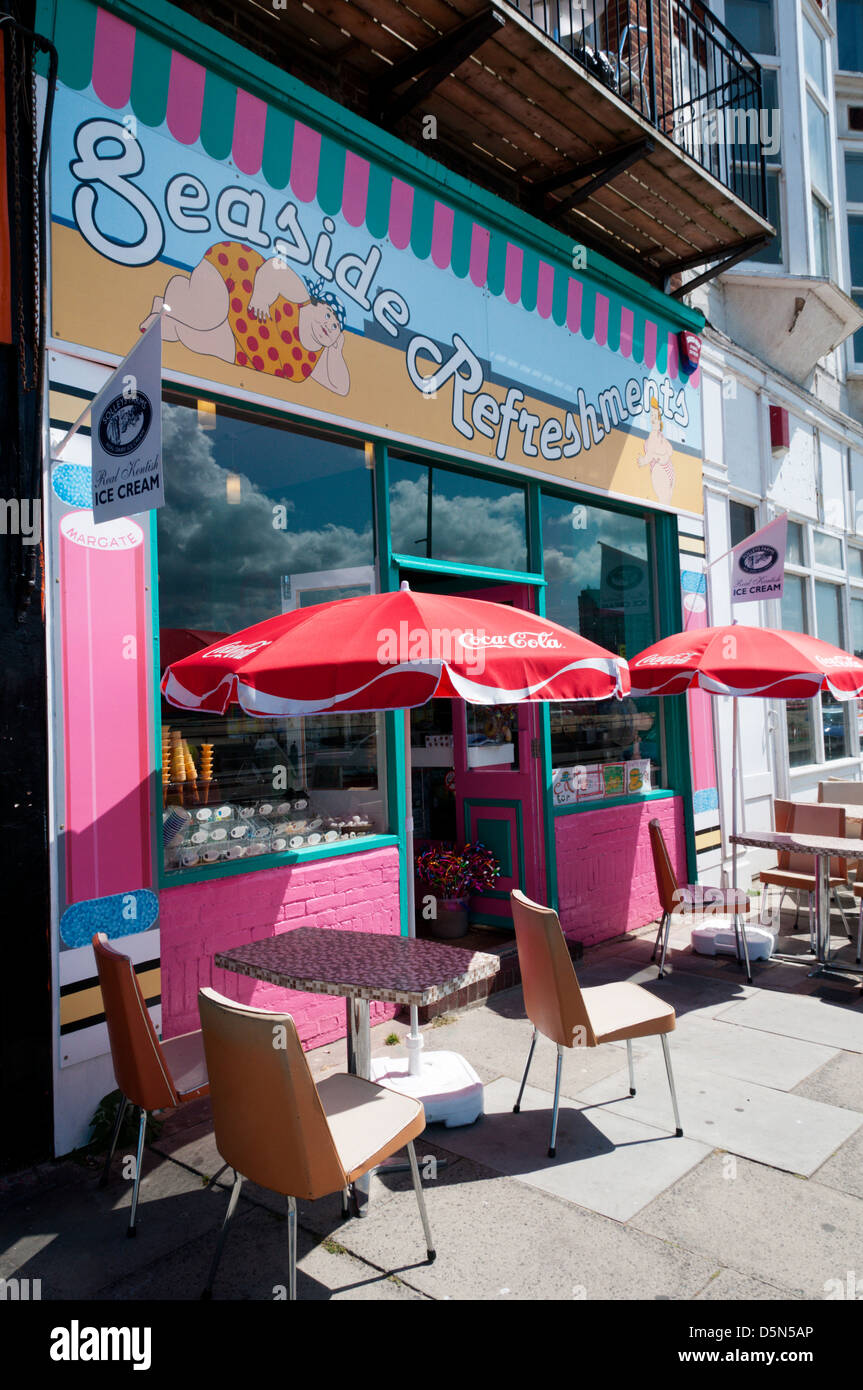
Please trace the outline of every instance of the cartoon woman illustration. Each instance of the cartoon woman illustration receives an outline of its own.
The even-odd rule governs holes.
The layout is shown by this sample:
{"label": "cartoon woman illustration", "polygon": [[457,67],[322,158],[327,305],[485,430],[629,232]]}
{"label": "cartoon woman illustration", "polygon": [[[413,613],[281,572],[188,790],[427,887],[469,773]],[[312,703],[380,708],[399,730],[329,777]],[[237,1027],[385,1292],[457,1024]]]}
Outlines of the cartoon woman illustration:
{"label": "cartoon woman illustration", "polygon": [[341,396],[350,390],[350,374],[343,357],[345,308],[323,280],[305,281],[278,256],[266,260],[254,249],[238,242],[221,242],[211,247],[191,274],[178,273],[168,282],[163,295],[154,298],[151,312],[140,325],[143,332],[161,312],[163,341],[178,341],[190,350],[297,383],[310,379]]}
{"label": "cartoon woman illustration", "polygon": [[668,506],[671,502],[675,479],[673,463],[673,445],[663,434],[662,415],[657,398],[653,395],[650,399],[650,412],[651,430],[643,445],[642,456],[638,459],[639,467],[650,465],[652,483],[656,497],[662,503]]}

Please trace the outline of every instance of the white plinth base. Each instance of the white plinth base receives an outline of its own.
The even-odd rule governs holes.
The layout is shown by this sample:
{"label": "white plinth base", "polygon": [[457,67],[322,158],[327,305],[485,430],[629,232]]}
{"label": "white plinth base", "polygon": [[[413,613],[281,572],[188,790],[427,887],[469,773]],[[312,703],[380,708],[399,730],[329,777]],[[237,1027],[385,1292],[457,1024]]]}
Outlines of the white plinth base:
{"label": "white plinth base", "polygon": [[422,1055],[420,1075],[409,1075],[407,1058],[374,1057],[371,1063],[371,1080],[378,1084],[414,1097],[422,1102],[428,1123],[443,1122],[448,1128],[471,1124],[484,1113],[483,1085],[473,1068],[460,1054],[446,1051],[425,1051]]}
{"label": "white plinth base", "polygon": [[[697,953],[708,955],[727,954],[736,956],[737,950],[733,918],[727,918],[720,922],[706,923],[693,929],[691,936],[692,949]],[[770,959],[775,947],[776,936],[769,927],[748,919],[740,922],[741,934],[745,931],[750,961]]]}

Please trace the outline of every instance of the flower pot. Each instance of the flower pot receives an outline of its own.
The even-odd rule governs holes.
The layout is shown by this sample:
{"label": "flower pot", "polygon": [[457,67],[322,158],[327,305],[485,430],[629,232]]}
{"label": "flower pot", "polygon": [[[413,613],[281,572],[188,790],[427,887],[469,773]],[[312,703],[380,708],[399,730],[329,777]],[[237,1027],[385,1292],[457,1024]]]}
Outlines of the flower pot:
{"label": "flower pot", "polygon": [[468,930],[468,900],[450,899],[444,899],[437,897],[436,902],[436,917],[430,920],[430,925],[433,935],[441,939],[454,939],[466,935]]}

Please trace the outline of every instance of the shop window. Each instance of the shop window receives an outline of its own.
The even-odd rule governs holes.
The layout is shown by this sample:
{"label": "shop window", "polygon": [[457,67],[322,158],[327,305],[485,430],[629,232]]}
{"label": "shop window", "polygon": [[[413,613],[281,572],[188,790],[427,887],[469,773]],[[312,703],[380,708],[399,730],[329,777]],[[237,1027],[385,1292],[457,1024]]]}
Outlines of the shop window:
{"label": "shop window", "polygon": [[392,547],[396,554],[523,572],[527,570],[528,562],[525,488],[427,464],[389,452],[389,486]]}
{"label": "shop window", "polygon": [[776,53],[776,47],[773,0],[725,0],[725,24],[740,44],[753,54],[771,55]]}
{"label": "shop window", "polygon": [[[817,761],[813,715],[813,701],[804,699],[783,701],[785,705],[789,753],[789,763],[791,767],[808,765]],[[793,576],[786,573],[781,603],[782,625],[783,630],[805,633],[808,629],[806,581],[803,577]]]}
{"label": "shop window", "polygon": [[789,521],[787,529],[786,561],[790,563],[802,566],[805,562],[804,557],[804,548],[803,529],[801,523]]}
{"label": "shop window", "polygon": [[[826,690],[821,696],[821,709],[825,762],[850,756],[850,726],[848,702],[838,701]],[[843,591],[840,586],[819,581],[815,583],[816,624],[818,637],[844,649],[842,606]]]}
{"label": "shop window", "polygon": [[[644,519],[543,494],[542,521],[547,615],[618,655],[629,658],[653,642],[656,632],[650,525]],[[591,800],[653,789],[664,785],[664,757],[660,703],[656,698],[549,705],[553,765],[557,783],[568,785],[566,800]]]}
{"label": "shop window", "polygon": [[731,500],[729,506],[730,537],[732,549],[756,531],[756,515],[754,507],[739,503]]}
{"label": "shop window", "polygon": [[813,551],[814,561],[817,565],[835,569],[842,569],[842,543],[840,539],[823,532],[816,530],[813,533]]}
{"label": "shop window", "polygon": [[858,0],[837,0],[836,17],[838,44],[838,63],[841,70],[858,72],[863,71],[863,7]]}
{"label": "shop window", "polygon": [[[372,591],[374,584],[372,475],[362,446],[218,406],[202,410],[196,402],[170,400],[163,408],[163,448],[167,478],[166,504],[158,513],[160,668],[225,636],[296,606]],[[225,717],[180,711],[161,702],[163,819],[165,823],[165,868],[170,872],[267,855],[289,853],[386,830],[383,722],[376,713],[269,719],[252,718],[233,705]]]}

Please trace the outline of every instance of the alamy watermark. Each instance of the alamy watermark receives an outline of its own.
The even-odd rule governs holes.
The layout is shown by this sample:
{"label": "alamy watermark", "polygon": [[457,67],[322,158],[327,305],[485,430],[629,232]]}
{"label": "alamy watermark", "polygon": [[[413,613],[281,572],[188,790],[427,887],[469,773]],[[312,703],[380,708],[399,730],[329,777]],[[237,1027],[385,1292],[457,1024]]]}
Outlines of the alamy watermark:
{"label": "alamy watermark", "polygon": [[779,153],[781,141],[781,111],[777,108],[707,108],[701,111],[678,112],[674,119],[674,135],[676,140],[690,150],[724,145],[745,148],[758,145],[765,156],[772,157]]}
{"label": "alamy watermark", "polygon": [[6,499],[0,498],[0,535],[19,535],[25,545],[38,545],[41,538],[41,512],[38,503],[29,498],[22,499],[12,498]]}

